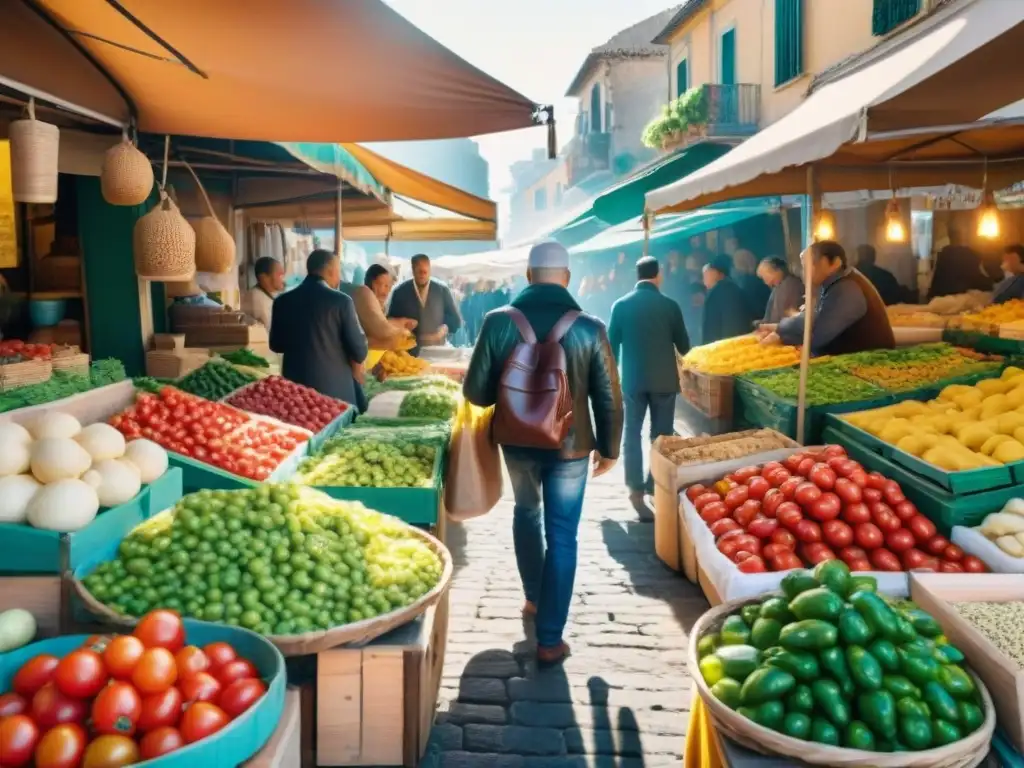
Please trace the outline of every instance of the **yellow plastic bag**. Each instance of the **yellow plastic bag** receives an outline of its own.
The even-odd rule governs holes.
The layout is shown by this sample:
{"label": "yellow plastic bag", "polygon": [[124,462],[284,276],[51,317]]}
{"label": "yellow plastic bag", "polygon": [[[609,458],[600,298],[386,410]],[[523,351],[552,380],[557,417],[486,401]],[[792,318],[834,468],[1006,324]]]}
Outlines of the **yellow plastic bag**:
{"label": "yellow plastic bag", "polygon": [[448,519],[455,521],[464,521],[487,513],[498,503],[502,494],[502,475],[499,450],[491,436],[491,424],[494,407],[483,409],[462,400],[454,423],[445,483],[445,503]]}

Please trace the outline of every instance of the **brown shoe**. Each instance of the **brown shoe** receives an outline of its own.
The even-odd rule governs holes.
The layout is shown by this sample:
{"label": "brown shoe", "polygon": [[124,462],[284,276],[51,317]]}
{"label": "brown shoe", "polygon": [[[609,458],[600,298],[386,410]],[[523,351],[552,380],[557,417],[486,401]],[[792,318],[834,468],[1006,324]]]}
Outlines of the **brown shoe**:
{"label": "brown shoe", "polygon": [[524,618],[536,616],[537,612],[537,607],[532,601],[526,600],[522,609],[522,614]]}
{"label": "brown shoe", "polygon": [[564,641],[557,646],[551,647],[537,646],[537,660],[539,665],[546,666],[551,666],[560,664],[572,654],[570,648]]}

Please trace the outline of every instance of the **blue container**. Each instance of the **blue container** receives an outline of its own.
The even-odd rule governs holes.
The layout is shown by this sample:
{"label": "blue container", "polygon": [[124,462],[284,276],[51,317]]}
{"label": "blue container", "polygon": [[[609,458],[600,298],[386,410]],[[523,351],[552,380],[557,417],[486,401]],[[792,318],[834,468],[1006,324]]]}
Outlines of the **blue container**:
{"label": "blue container", "polygon": [[38,328],[55,326],[64,318],[66,310],[66,301],[62,299],[55,300],[30,300],[29,305],[30,317],[33,327]]}
{"label": "blue container", "polygon": [[[213,642],[228,642],[242,657],[254,664],[268,688],[266,694],[249,709],[218,733],[165,756],[135,764],[149,768],[197,768],[201,766],[228,768],[241,765],[259,752],[272,736],[283,714],[286,689],[286,673],[284,659],[279,650],[262,636],[244,629],[185,619],[186,642],[200,647]],[[87,635],[74,635],[46,640],[0,655],[0,691],[9,690],[13,676],[24,663],[38,654],[50,654],[61,657],[82,646]]]}

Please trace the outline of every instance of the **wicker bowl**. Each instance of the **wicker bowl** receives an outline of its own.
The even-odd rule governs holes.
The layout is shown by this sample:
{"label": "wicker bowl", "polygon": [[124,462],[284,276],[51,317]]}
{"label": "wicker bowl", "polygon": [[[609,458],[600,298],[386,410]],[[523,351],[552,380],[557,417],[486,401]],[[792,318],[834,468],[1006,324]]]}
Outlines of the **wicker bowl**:
{"label": "wicker bowl", "polygon": [[152,166],[148,158],[130,142],[127,136],[123,136],[121,141],[106,151],[101,172],[101,189],[104,200],[112,205],[125,206],[135,206],[145,203],[153,189],[154,183],[154,175]]}
{"label": "wicker bowl", "polygon": [[[265,637],[286,656],[296,656],[314,654],[348,644],[362,645],[417,618],[444,596],[450,587],[453,574],[453,562],[448,549],[433,536],[409,525],[409,531],[424,541],[442,560],[442,574],[434,587],[410,605],[383,615],[324,630],[295,635],[272,635]],[[87,575],[82,568],[82,572],[76,571],[72,580],[72,587],[89,612],[101,618],[105,623],[122,627],[133,627],[139,619],[116,612],[93,597],[82,583],[81,578]]]}
{"label": "wicker bowl", "polygon": [[698,641],[703,636],[717,630],[728,616],[738,612],[745,605],[759,602],[782,593],[772,593],[723,603],[702,615],[691,632],[688,653],[688,665],[700,696],[716,728],[732,740],[760,754],[785,756],[813,765],[832,766],[839,768],[870,766],[874,768],[973,768],[986,760],[996,723],[996,715],[993,701],[983,682],[972,671],[968,670],[982,696],[985,720],[981,727],[961,740],[946,746],[913,752],[884,753],[829,746],[791,737],[757,724],[728,707],[713,695],[699,670]]}

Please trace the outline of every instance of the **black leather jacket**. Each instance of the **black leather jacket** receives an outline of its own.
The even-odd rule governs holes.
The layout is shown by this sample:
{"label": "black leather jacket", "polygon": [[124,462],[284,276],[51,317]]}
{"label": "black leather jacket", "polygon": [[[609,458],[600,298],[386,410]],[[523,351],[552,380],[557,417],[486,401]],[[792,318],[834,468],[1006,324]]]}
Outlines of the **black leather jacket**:
{"label": "black leather jacket", "polygon": [[[596,448],[603,457],[615,459],[619,454],[623,422],[622,396],[618,374],[604,324],[593,316],[582,314],[573,324],[561,343],[566,353],[568,381],[573,400],[573,424],[559,454],[562,459],[575,459],[587,456]],[[475,405],[487,407],[495,404],[500,378],[505,362],[522,339],[512,320],[499,309],[486,315],[464,383],[464,397]],[[556,322],[569,310],[581,310],[568,291],[558,285],[536,284],[526,288],[510,303],[525,314],[539,340],[545,339]]]}

